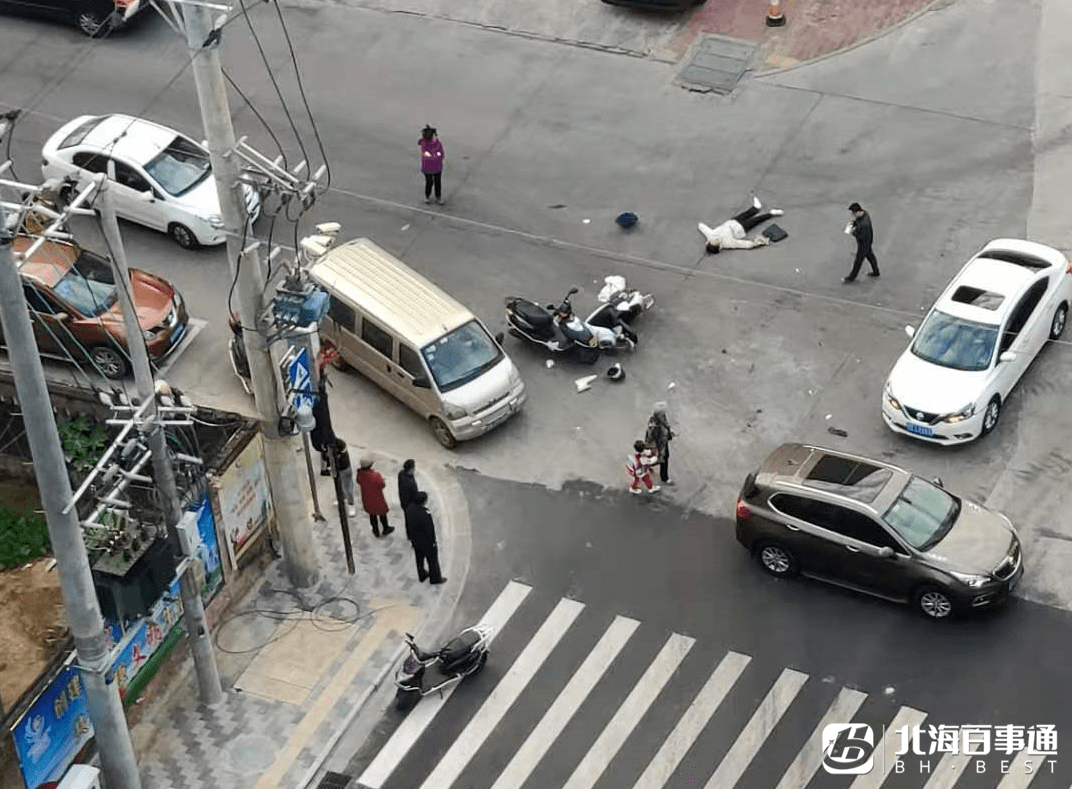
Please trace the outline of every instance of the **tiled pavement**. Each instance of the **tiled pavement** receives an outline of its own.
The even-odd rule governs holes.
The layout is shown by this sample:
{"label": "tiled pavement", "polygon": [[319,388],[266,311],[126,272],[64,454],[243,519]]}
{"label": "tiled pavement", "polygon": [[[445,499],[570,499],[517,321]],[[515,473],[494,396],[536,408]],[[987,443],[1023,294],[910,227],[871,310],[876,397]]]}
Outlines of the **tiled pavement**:
{"label": "tiled pavement", "polygon": [[[318,477],[321,511],[327,520],[314,524],[323,579],[315,589],[296,592],[290,588],[279,561],[273,562],[261,582],[217,625],[215,638],[217,659],[225,692],[225,701],[213,708],[201,706],[191,659],[187,656],[178,667],[166,664],[131,730],[144,786],[158,789],[302,789],[367,696],[396,664],[401,646],[400,633],[410,631],[432,642],[458,599],[467,572],[469,548],[467,508],[459,486],[447,470],[417,468],[418,482],[427,491],[436,521],[446,584],[436,587],[418,583],[395,494],[395,476],[401,462],[377,454],[376,468],[385,476],[394,534],[376,540],[360,507],[351,524],[356,573],[348,575],[331,479]],[[352,446],[354,459],[363,453]]]}

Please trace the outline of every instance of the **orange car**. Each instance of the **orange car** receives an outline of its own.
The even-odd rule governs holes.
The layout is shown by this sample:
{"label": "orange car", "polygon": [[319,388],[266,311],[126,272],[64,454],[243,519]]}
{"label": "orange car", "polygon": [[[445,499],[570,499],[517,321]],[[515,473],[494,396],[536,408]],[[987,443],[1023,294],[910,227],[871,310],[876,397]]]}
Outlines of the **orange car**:
{"label": "orange car", "polygon": [[[31,316],[40,355],[88,365],[110,379],[119,379],[126,375],[130,367],[125,328],[110,265],[106,260],[73,244],[50,239],[40,246],[29,259],[21,262],[20,269],[24,292]],[[188,317],[182,297],[166,279],[132,267],[130,273],[133,299],[150,359],[157,362],[167,356],[178,344],[187,329]],[[13,241],[13,251],[18,255],[27,251],[34,239],[19,235]],[[0,332],[0,344],[5,343]]]}

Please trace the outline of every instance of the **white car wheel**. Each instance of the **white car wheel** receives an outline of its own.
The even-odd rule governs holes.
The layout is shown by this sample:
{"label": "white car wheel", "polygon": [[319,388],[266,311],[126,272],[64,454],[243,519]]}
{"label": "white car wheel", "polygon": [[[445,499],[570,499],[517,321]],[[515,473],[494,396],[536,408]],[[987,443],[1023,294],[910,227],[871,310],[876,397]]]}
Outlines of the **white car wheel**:
{"label": "white car wheel", "polygon": [[169,226],[168,231],[169,236],[181,247],[185,249],[195,249],[199,244],[197,238],[190,229],[183,225],[178,223],[174,223]]}
{"label": "white car wheel", "polygon": [[1056,311],[1053,317],[1049,335],[1049,339],[1054,340],[1058,340],[1063,333],[1067,322],[1068,308],[1067,304],[1061,304]]}

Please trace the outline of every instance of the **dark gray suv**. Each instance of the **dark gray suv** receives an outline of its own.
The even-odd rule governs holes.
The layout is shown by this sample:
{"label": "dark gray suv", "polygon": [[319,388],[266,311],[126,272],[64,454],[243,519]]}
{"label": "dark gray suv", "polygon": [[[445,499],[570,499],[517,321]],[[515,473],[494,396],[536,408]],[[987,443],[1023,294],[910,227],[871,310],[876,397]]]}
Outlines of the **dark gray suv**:
{"label": "dark gray suv", "polygon": [[773,452],[755,473],[748,475],[736,505],[736,537],[775,577],[798,573],[887,599],[915,604],[926,616],[940,620],[953,613],[992,606],[1006,599],[1023,573],[1020,541],[1008,518],[946,491],[939,480],[929,481],[889,464],[833,450],[798,444],[785,444]]}

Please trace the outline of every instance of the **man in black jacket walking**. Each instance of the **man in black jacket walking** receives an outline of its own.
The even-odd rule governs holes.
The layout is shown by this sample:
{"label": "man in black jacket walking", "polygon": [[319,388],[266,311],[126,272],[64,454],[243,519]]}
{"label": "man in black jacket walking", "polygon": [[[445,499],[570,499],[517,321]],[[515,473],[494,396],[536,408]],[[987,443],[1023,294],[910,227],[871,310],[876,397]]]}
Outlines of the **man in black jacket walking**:
{"label": "man in black jacket walking", "polygon": [[420,582],[428,579],[431,584],[441,584],[447,580],[442,576],[438,558],[438,550],[433,519],[426,507],[427,495],[424,491],[418,491],[414,499],[405,509],[405,524],[407,536],[413,548]]}
{"label": "man in black jacket walking", "polygon": [[414,500],[418,489],[414,474],[415,462],[412,458],[404,461],[403,466],[397,476],[398,482],[398,494],[401,507],[404,513],[409,504]]}
{"label": "man in black jacket walking", "polygon": [[870,216],[857,201],[848,206],[854,217],[846,230],[856,239],[857,249],[851,272],[848,276],[843,278],[843,282],[848,283],[854,282],[865,258],[870,263],[871,269],[867,276],[876,277],[880,276],[877,260],[872,249],[873,243],[873,229]]}

